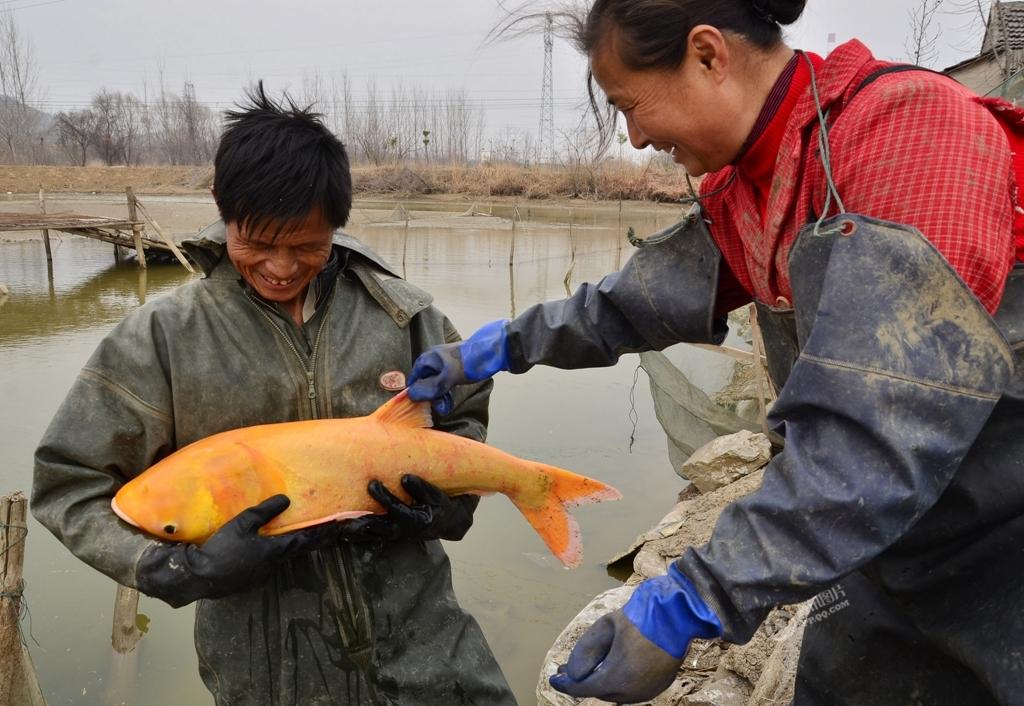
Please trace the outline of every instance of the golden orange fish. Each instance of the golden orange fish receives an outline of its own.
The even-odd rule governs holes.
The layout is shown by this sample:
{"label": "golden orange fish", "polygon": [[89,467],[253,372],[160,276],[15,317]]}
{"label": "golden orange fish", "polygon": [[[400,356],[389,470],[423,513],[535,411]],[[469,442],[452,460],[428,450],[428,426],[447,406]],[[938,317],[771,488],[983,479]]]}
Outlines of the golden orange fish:
{"label": "golden orange fish", "polygon": [[583,556],[579,528],[566,507],[621,498],[621,494],[609,485],[559,468],[521,459],[490,446],[466,438],[429,429],[432,423],[429,404],[411,402],[404,391],[369,416],[260,425],[224,432],[196,442],[166,457],[123,486],[112,500],[113,511],[126,522],[168,541],[201,543],[245,509],[281,492],[291,498],[291,506],[264,526],[265,534],[279,534],[333,520],[349,519],[385,510],[365,492],[369,482],[377,478],[405,501],[410,501],[398,482],[404,473],[414,472],[451,495],[503,493],[514,503],[557,558],[568,567],[578,566]]}

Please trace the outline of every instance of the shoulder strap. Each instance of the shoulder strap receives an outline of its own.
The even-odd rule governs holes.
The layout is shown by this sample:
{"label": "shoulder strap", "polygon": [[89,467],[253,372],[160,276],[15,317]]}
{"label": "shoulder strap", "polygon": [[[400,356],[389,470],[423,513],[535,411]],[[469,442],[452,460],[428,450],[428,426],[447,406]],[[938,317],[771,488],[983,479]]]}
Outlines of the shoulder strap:
{"label": "shoulder strap", "polygon": [[[932,73],[939,73],[926,68],[910,64],[893,64],[875,70],[865,77],[845,102],[839,115],[832,117],[828,114],[824,118],[827,123],[827,128],[831,129],[842,113],[861,91],[880,78],[889,74],[916,71],[922,71]],[[820,222],[824,216],[815,215],[813,204],[809,211],[809,218],[808,223]],[[825,211],[830,203],[826,202]],[[822,158],[819,149],[818,158]]]}
{"label": "shoulder strap", "polygon": [[850,97],[850,100],[868,86],[875,81],[883,76],[894,73],[900,73],[912,71],[922,71],[944,76],[944,74],[920,66],[908,64],[897,64],[884,67],[873,72],[863,79]]}

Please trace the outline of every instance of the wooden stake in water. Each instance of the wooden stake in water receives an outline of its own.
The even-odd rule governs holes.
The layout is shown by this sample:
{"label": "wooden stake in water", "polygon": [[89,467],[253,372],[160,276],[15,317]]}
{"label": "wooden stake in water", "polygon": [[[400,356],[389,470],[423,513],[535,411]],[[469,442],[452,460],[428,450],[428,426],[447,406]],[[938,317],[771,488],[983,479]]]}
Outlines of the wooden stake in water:
{"label": "wooden stake in water", "polygon": [[576,248],[573,230],[574,226],[574,210],[570,208],[569,238],[570,240],[570,262],[564,277],[563,282],[567,297],[571,295],[571,289],[570,284],[572,275],[576,262]]}
{"label": "wooden stake in water", "polygon": [[407,278],[406,270],[407,250],[409,231],[409,213],[403,204],[402,208],[404,216],[403,244],[402,255],[402,274],[403,280]]}
{"label": "wooden stake in water", "polygon": [[[47,262],[52,264],[52,255],[51,246],[49,238],[49,231],[43,228],[42,232]],[[39,209],[41,214],[46,214],[46,209],[44,191],[41,185],[40,187],[39,192]]]}
{"label": "wooden stake in water", "polygon": [[20,620],[24,591],[23,570],[26,537],[28,531],[26,521],[27,500],[20,491],[0,498],[0,586],[0,704],[12,704],[45,705],[31,660],[23,643],[20,628]]}
{"label": "wooden stake in water", "polygon": [[138,615],[137,610],[139,599],[139,594],[137,590],[118,585],[115,597],[113,622],[111,638],[112,646],[116,653],[124,654],[133,650],[142,638],[142,633],[138,627]]}
{"label": "wooden stake in water", "polygon": [[515,296],[515,290],[514,267],[510,262],[509,269],[509,278],[510,300],[510,318],[514,319],[517,314]]}
{"label": "wooden stake in water", "polygon": [[142,241],[142,235],[144,226],[138,222],[136,200],[131,186],[127,186],[126,191],[129,220],[132,224],[132,232],[137,255],[138,267],[144,270],[147,266],[144,248]]}
{"label": "wooden stake in water", "polygon": [[513,266],[515,254],[516,239],[516,235],[515,218],[513,218],[513,225],[511,233],[510,249],[509,254],[509,259],[508,263],[510,268]]}
{"label": "wooden stake in water", "polygon": [[165,243],[176,258],[190,273],[195,274],[195,270],[175,243],[172,238],[167,235],[138,198],[132,193],[131,197],[136,209],[141,213],[146,222],[150,224]]}

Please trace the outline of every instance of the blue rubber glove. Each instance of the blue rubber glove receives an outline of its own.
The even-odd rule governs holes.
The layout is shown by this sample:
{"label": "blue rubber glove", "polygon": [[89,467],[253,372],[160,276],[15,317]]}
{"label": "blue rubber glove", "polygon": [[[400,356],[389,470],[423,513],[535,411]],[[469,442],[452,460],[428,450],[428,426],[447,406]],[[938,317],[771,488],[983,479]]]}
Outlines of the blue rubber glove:
{"label": "blue rubber glove", "polygon": [[509,370],[509,355],[507,343],[507,320],[498,320],[486,324],[464,341],[436,346],[421,354],[414,363],[408,382],[408,397],[414,401],[432,401],[434,409],[441,415],[450,413],[452,409],[451,389],[457,385],[483,381],[502,371]]}
{"label": "blue rubber glove", "polygon": [[646,580],[640,584],[624,607],[602,617],[583,634],[567,661],[549,681],[555,689],[575,697],[595,697],[614,703],[634,703],[652,699],[671,685],[680,668],[690,641],[694,638],[720,637],[722,633],[720,621],[700,597],[691,581],[673,564],[667,575]]}

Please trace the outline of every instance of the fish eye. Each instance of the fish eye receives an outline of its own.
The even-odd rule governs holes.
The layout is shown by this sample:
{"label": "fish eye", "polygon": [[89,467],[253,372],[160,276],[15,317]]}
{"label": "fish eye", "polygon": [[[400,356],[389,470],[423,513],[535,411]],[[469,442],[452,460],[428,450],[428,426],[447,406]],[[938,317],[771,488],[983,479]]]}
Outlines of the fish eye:
{"label": "fish eye", "polygon": [[163,528],[165,533],[171,535],[173,535],[176,531],[176,526],[172,524],[168,524]]}

